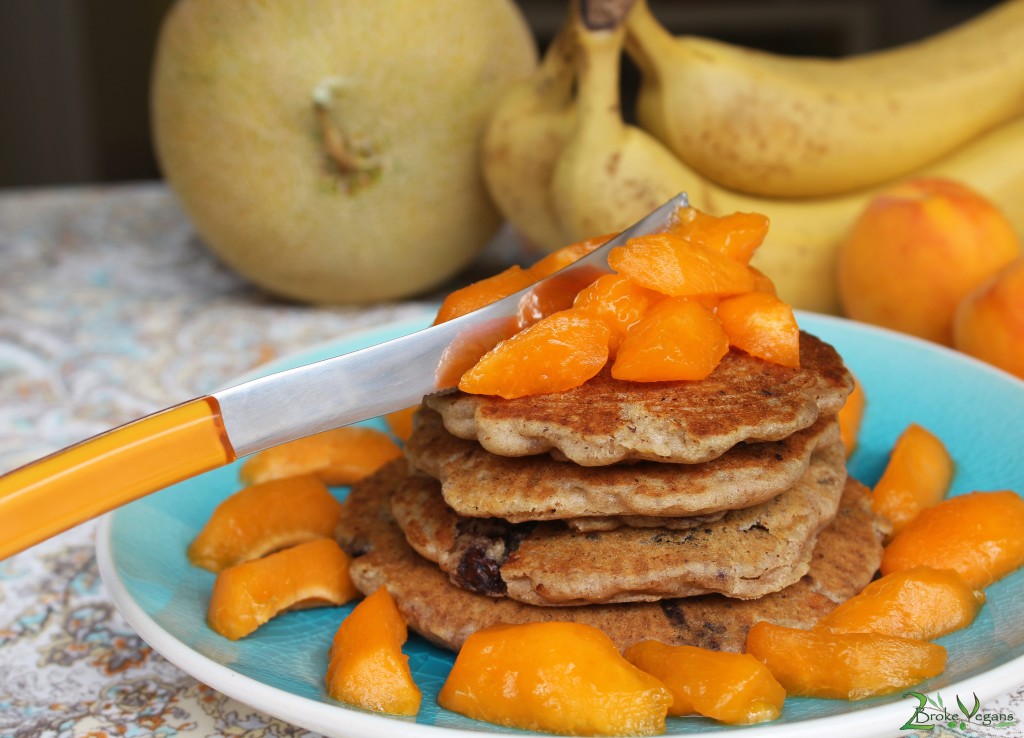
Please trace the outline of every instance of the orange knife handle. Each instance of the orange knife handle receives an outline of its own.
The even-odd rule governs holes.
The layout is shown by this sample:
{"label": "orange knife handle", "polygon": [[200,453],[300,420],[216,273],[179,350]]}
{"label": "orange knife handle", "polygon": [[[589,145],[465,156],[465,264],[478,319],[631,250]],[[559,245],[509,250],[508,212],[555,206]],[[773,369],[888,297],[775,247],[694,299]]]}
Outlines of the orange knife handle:
{"label": "orange knife handle", "polygon": [[232,462],[236,456],[224,429],[217,401],[211,397],[202,397],[145,417],[96,436],[15,470],[0,478],[0,560],[107,511],[177,482]]}

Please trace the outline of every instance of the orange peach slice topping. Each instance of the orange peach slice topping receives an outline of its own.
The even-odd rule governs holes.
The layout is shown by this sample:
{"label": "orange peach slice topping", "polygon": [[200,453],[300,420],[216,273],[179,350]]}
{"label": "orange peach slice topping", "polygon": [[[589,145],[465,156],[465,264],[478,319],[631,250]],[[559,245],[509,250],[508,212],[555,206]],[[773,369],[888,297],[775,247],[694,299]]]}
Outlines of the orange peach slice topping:
{"label": "orange peach slice topping", "polygon": [[490,304],[515,293],[533,283],[535,279],[533,275],[517,266],[513,266],[500,273],[476,282],[454,291],[445,298],[434,321],[435,325],[449,321]]}
{"label": "orange peach slice topping", "polygon": [[613,249],[609,255],[609,263],[615,271],[628,277],[638,284],[666,295],[676,297],[707,295],[724,296],[749,292],[754,289],[754,277],[745,265],[714,249],[699,245],[670,234],[656,234],[632,239],[624,246]]}
{"label": "orange peach slice topping", "polygon": [[749,354],[783,366],[800,368],[800,331],[792,309],[787,303],[766,292],[751,292],[725,299],[719,303],[716,314],[731,345]]}
{"label": "orange peach slice topping", "polygon": [[634,325],[655,305],[665,299],[663,295],[636,284],[626,277],[620,275],[608,274],[599,278],[586,288],[579,292],[574,303],[574,307],[605,322],[610,331],[609,355],[614,357],[621,342],[630,328]]}
{"label": "orange peach slice topping", "polygon": [[687,240],[716,250],[742,263],[748,263],[753,254],[763,241],[769,230],[769,219],[761,214],[739,212],[724,216],[714,216],[692,208],[680,209],[678,216],[678,223],[671,228],[670,232]]}
{"label": "orange peach slice topping", "polygon": [[603,322],[575,308],[556,313],[503,341],[482,357],[472,369],[462,376],[458,388],[467,393],[497,395],[507,399],[529,395],[563,391],[579,386],[599,372],[608,360],[609,329]]}
{"label": "orange peach slice topping", "polygon": [[612,376],[617,379],[632,381],[702,380],[711,373],[728,350],[728,339],[720,323],[709,310],[697,302],[682,298],[669,298],[657,304],[631,329],[621,343],[611,370]]}

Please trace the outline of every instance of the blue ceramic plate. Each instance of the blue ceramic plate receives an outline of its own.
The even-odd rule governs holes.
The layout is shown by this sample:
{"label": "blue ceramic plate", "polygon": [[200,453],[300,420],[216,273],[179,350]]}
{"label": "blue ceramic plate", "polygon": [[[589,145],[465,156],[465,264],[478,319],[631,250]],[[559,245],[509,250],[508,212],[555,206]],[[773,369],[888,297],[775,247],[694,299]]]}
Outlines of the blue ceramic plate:
{"label": "blue ceramic plate", "polygon": [[[420,736],[432,738],[514,732],[468,719],[439,708],[435,699],[454,657],[413,635],[406,646],[415,679],[425,695],[416,721],[370,714],[328,699],[322,684],[331,637],[352,606],[287,613],[238,643],[222,638],[205,626],[205,611],[214,576],[189,565],[184,552],[218,503],[238,489],[237,468],[232,466],[197,477],[119,509],[104,520],[97,548],[102,575],[117,606],[142,637],[171,662],[221,692],[293,724],[331,736]],[[802,314],[801,326],[835,345],[865,387],[868,403],[858,449],[851,460],[851,473],[871,486],[878,478],[894,441],[908,423],[917,422],[937,434],[946,444],[958,464],[952,493],[1024,487],[1024,382],[939,346],[839,319]],[[970,707],[976,694],[982,704],[1024,681],[1024,570],[988,588],[988,603],[972,627],[940,640],[950,653],[946,673],[919,688],[953,706],[958,695]],[[669,719],[669,735],[728,730],[757,736],[892,735],[913,715],[917,700],[898,695],[856,702],[789,698],[780,721],[733,730],[699,718]],[[425,310],[421,317],[374,330],[270,364],[263,374],[361,348],[428,326],[433,314]]]}

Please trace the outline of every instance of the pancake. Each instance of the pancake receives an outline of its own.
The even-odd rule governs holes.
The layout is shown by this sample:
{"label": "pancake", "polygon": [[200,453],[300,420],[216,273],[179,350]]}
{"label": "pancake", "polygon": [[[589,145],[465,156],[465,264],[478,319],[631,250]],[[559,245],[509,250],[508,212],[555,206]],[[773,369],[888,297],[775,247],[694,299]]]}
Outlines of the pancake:
{"label": "pancake", "polygon": [[712,513],[687,517],[622,516],[596,516],[573,518],[569,518],[562,521],[572,530],[582,532],[609,531],[622,527],[643,528],[666,528],[672,530],[686,530],[719,520],[728,512],[726,510]]}
{"label": "pancake", "polygon": [[[760,504],[792,486],[805,474],[812,451],[840,441],[836,416],[828,416],[782,440],[759,443],[741,443],[715,459],[702,464],[665,464],[647,461],[589,468],[554,460],[548,455],[509,458],[488,452],[477,443],[455,437],[446,430],[438,413],[423,407],[414,417],[414,430],[405,445],[406,456],[414,467],[441,481],[445,502],[460,515],[472,517],[499,517],[515,522],[543,520],[594,518],[591,527],[646,526],[658,525],[657,517],[679,517],[665,527],[687,527],[684,519]],[[630,516],[627,520],[609,516]]]}
{"label": "pancake", "polygon": [[566,607],[540,607],[469,592],[451,583],[437,566],[415,553],[392,518],[391,493],[408,474],[403,461],[397,459],[352,488],[338,531],[339,542],[354,559],[349,569],[356,587],[366,595],[386,585],[409,627],[434,644],[456,651],[475,630],[500,623],[521,623],[558,620],[590,624],[603,630],[621,649],[648,638],[675,645],[691,645],[719,650],[742,652],[750,626],[761,620],[789,627],[806,628],[867,585],[879,566],[886,524],[871,511],[869,491],[852,478],[848,478],[836,519],[819,534],[808,573],[798,582],[778,592],[753,600],[738,600],[712,595],[652,602]]}
{"label": "pancake", "polygon": [[641,383],[613,380],[608,368],[581,386],[564,392],[509,399],[451,391],[425,397],[426,405],[441,414],[447,430],[461,439],[476,440],[491,453],[513,457],[553,452],[582,466],[600,466],[627,460],[698,463],[715,458],[742,441],[777,441],[813,424],[822,415],[833,415],[842,407],[854,384],[835,349],[810,334],[801,333],[801,368],[795,369],[768,362],[732,348],[709,377],[699,381]]}
{"label": "pancake", "polygon": [[688,529],[622,527],[608,531],[578,532],[559,522],[513,524],[498,518],[469,518],[458,516],[444,501],[437,480],[417,473],[407,477],[393,494],[392,513],[417,553],[438,564],[456,584],[475,592],[504,596],[533,605],[574,605],[644,601],[716,593],[743,599],[755,598],[792,584],[807,572],[816,536],[835,516],[846,478],[844,448],[838,443],[813,454],[805,475],[790,489],[761,504],[727,513],[719,520]]}

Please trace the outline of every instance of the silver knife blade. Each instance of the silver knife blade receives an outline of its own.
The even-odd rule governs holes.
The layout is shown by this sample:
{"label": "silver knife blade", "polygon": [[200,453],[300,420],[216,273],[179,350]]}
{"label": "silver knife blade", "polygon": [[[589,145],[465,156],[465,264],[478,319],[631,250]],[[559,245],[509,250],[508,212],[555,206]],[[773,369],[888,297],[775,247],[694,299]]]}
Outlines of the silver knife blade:
{"label": "silver knife blade", "polygon": [[611,272],[607,259],[610,251],[635,237],[665,231],[673,222],[678,210],[689,205],[686,193],[680,193],[585,257],[529,287],[459,318],[365,349],[252,380],[214,393],[229,441],[239,457],[333,428],[347,425],[419,404],[424,396],[456,385],[459,372],[452,369],[479,355],[508,336],[525,301],[555,283],[577,281],[581,272],[597,274]]}

